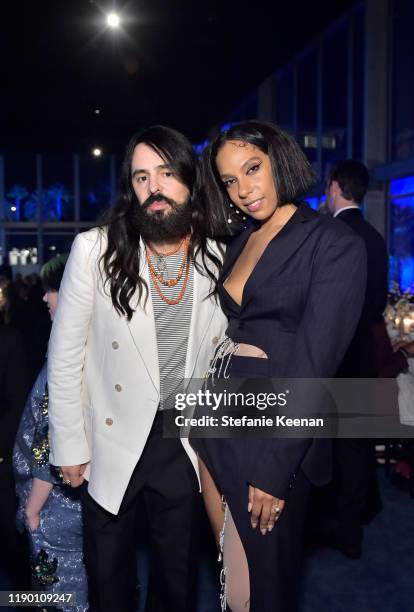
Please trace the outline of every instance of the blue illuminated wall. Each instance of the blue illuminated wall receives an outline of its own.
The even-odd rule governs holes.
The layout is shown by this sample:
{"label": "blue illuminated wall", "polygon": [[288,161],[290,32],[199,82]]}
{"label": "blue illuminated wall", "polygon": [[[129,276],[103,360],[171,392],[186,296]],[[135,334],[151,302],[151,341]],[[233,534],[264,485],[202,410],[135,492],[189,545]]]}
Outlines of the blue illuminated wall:
{"label": "blue illuminated wall", "polygon": [[402,178],[394,179],[390,183],[390,281],[398,283],[402,291],[409,289],[414,290],[414,175]]}
{"label": "blue illuminated wall", "polygon": [[312,209],[317,211],[321,209],[321,207],[326,200],[326,196],[324,194],[323,196],[315,197],[306,197],[305,200],[309,205]]}

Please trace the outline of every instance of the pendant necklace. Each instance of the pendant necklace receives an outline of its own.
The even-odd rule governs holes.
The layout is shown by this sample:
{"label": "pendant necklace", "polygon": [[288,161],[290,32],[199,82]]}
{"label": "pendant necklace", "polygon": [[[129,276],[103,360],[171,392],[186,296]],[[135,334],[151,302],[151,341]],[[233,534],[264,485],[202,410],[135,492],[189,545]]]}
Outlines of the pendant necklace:
{"label": "pendant necklace", "polygon": [[147,245],[148,248],[152,255],[154,256],[156,264],[156,269],[159,275],[161,275],[165,278],[168,277],[168,271],[166,257],[174,254],[178,252],[182,246],[185,239],[184,237],[176,248],[169,251],[165,253],[161,253],[152,246]]}
{"label": "pendant necklace", "polygon": [[[146,244],[146,257],[151,279],[160,298],[166,303],[170,305],[178,304],[183,298],[186,288],[188,280],[190,263],[188,253],[190,238],[190,236],[186,236],[181,242],[177,248],[165,254],[161,254],[152,247]],[[167,279],[164,271],[160,271],[158,265],[158,257],[162,255],[165,263],[165,257],[177,253],[184,243],[182,262],[176,278],[171,279]],[[176,286],[183,276],[184,275],[183,285],[177,297],[178,298],[169,298],[162,293],[161,285],[172,287]],[[151,253],[156,259],[156,270],[151,261]]]}

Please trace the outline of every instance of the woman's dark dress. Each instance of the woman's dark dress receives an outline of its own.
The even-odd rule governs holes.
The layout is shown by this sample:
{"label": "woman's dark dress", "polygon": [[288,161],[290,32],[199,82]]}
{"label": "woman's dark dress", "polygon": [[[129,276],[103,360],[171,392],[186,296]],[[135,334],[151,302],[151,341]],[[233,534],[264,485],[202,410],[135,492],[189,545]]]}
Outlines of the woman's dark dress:
{"label": "woman's dark dress", "polygon": [[[302,204],[282,230],[270,242],[246,283],[241,307],[236,303],[222,286],[254,228],[247,229],[234,239],[227,252],[218,291],[222,308],[229,319],[226,335],[234,341],[255,345],[266,352],[268,359],[231,355],[226,373],[231,379],[264,378],[333,377],[351,338],[360,314],[365,287],[366,258],[361,241],[340,223],[316,214]],[[311,483],[324,484],[330,477],[330,446],[327,440],[236,438],[195,438],[191,431],[190,442],[206,465],[220,492],[226,499],[246,553],[250,578],[250,612],[292,612],[296,610],[299,585],[303,526]],[[258,528],[253,531],[247,509],[249,483],[287,502],[274,529],[263,537]],[[337,322],[337,311],[341,312],[341,320]]]}

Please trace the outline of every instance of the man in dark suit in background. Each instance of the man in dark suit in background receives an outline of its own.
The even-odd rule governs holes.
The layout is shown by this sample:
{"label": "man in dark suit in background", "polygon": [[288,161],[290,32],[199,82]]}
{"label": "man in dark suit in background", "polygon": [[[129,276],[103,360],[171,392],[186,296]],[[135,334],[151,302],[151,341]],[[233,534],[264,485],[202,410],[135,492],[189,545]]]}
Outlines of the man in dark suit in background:
{"label": "man in dark suit in background", "polygon": [[[354,160],[347,160],[339,163],[332,171],[327,185],[327,207],[330,213],[352,228],[364,241],[367,253],[367,285],[362,313],[354,336],[337,374],[340,378],[370,378],[378,376],[373,326],[381,320],[386,305],[388,284],[387,280],[388,258],[385,240],[376,229],[364,219],[360,206],[369,185],[369,174],[367,168],[361,163]],[[339,549],[350,558],[360,558],[363,533],[363,525],[369,523],[382,507],[376,476],[375,461],[375,441],[371,439],[336,439],[334,446],[335,469],[333,487],[337,518],[330,535],[332,545]]]}

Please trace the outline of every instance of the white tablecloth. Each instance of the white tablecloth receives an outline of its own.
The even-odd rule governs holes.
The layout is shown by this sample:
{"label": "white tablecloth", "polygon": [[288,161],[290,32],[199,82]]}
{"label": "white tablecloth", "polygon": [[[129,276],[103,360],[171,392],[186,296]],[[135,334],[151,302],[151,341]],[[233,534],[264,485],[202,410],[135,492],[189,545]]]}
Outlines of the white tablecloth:
{"label": "white tablecloth", "polygon": [[[414,426],[414,358],[408,359],[409,368],[407,372],[399,374],[397,378],[397,382],[399,390],[399,394],[398,398],[400,419],[402,425]],[[398,331],[393,328],[389,325],[387,325],[387,329],[393,344],[398,341]],[[410,334],[410,337],[406,340],[409,341],[414,340],[414,334]]]}
{"label": "white tablecloth", "polygon": [[405,425],[414,426],[414,359],[408,359],[409,369],[407,373],[402,373],[397,377],[397,381],[399,390],[398,400],[400,419],[401,424]]}

